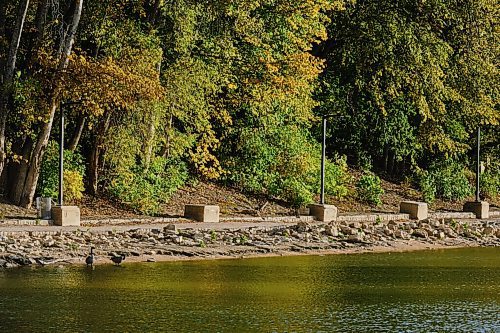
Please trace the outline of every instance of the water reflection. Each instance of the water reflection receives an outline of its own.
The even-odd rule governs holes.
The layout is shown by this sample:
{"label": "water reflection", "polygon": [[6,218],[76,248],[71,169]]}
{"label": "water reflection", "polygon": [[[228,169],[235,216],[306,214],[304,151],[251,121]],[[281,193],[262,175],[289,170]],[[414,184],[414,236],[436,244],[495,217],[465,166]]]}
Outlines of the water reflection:
{"label": "water reflection", "polygon": [[199,261],[147,264],[129,264],[122,267],[99,266],[93,271],[80,267],[21,269],[0,272],[0,332],[51,332],[55,331],[130,332],[168,331],[183,332],[374,332],[499,332],[500,272],[499,249],[490,248],[391,254],[348,255],[208,261]]}

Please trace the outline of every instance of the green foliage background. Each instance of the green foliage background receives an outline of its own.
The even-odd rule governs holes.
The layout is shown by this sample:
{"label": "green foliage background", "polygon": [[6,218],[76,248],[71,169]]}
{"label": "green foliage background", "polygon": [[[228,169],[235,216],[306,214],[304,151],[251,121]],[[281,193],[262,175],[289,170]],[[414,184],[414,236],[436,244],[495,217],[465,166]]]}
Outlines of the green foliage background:
{"label": "green foliage background", "polygon": [[[89,193],[107,195],[146,214],[159,214],[161,204],[189,180],[198,178],[219,181],[247,192],[267,195],[298,207],[313,201],[318,194],[320,161],[320,118],[329,115],[327,137],[326,192],[336,201],[352,196],[374,205],[381,204],[380,176],[399,181],[406,176],[423,191],[424,200],[461,200],[471,195],[474,138],[477,126],[483,127],[484,141],[483,157],[488,163],[482,181],[485,196],[498,198],[500,149],[499,120],[499,8],[497,0],[361,0],[357,1],[307,0],[228,0],[198,1],[86,0],[73,52],[63,73],[53,69],[60,29],[71,20],[71,0],[47,8],[45,16],[37,15],[46,1],[34,1],[29,7],[19,52],[13,89],[1,86],[7,95],[6,150],[9,175],[34,162],[30,152],[42,128],[49,124],[47,103],[54,93],[59,101],[80,101],[68,110],[70,138],[83,120],[85,124],[77,153],[68,153],[67,170],[77,172],[71,179],[82,179]],[[38,194],[55,196],[56,150],[53,142],[47,146],[37,189]],[[0,68],[5,68],[11,32],[12,28],[0,31]],[[0,9],[7,26],[14,27],[19,1],[12,1]],[[369,171],[355,184],[349,173],[348,165]],[[15,192],[15,183],[6,182],[6,192]],[[59,136],[58,129],[53,128],[52,141]],[[77,197],[82,186],[73,186]],[[357,184],[356,194],[347,189]]]}

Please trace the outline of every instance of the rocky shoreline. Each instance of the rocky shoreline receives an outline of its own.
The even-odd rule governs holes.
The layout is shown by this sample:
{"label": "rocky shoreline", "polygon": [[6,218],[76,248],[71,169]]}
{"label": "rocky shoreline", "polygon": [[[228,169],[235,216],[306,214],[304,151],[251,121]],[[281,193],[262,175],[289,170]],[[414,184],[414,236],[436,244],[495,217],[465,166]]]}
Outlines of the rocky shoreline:
{"label": "rocky shoreline", "polygon": [[423,249],[467,247],[493,247],[500,246],[500,221],[496,220],[487,221],[443,219],[430,219],[422,221],[394,221],[323,223],[301,221],[297,223],[277,226],[254,226],[246,228],[238,228],[236,222],[234,228],[219,230],[203,228],[188,228],[178,229],[175,224],[170,224],[165,227],[142,229],[139,224],[136,229],[124,230],[112,230],[96,233],[90,228],[85,230],[67,231],[59,231],[53,234],[33,231],[0,236],[0,269],[24,266],[41,266],[53,264],[83,264],[91,246],[95,247],[96,264],[112,264],[109,256],[123,254],[127,256],[126,262],[149,262],[194,259],[209,259],[311,254],[378,252],[405,251]]}

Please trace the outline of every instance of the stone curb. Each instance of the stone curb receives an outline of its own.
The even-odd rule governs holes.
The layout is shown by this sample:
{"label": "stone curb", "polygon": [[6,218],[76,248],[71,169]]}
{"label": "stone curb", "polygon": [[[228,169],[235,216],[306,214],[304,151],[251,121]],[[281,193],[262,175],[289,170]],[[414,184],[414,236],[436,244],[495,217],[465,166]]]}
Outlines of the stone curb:
{"label": "stone curb", "polygon": [[409,214],[364,214],[362,215],[341,215],[337,217],[337,222],[366,222],[387,221],[391,221],[409,220]]}
{"label": "stone curb", "polygon": [[[190,220],[179,217],[164,217],[160,218],[118,218],[114,219],[110,218],[98,219],[81,219],[82,226],[91,226],[94,224],[119,225],[130,224],[141,224],[146,223],[150,224],[159,223],[177,223]],[[336,218],[338,222],[346,221],[347,222],[373,222],[378,220],[383,221],[388,221],[392,220],[396,221],[409,219],[409,214],[395,213],[384,213],[380,214],[370,214],[340,215]],[[265,217],[224,217],[220,218],[220,222],[288,222],[293,223],[301,221],[310,222],[315,219],[311,216],[283,216]],[[5,225],[46,226],[54,225],[52,220],[32,219],[4,219],[0,222],[0,226]],[[429,218],[441,219],[442,218],[465,219],[472,219],[476,218],[475,214],[470,212],[429,212]],[[490,211],[490,218],[500,218],[500,210]]]}
{"label": "stone curb", "polygon": [[475,219],[476,217],[475,213],[469,212],[432,212],[434,213],[429,213],[429,218],[440,219],[444,218],[453,219]]}
{"label": "stone curb", "polygon": [[500,218],[500,210],[491,211],[491,209],[489,213],[490,218]]}

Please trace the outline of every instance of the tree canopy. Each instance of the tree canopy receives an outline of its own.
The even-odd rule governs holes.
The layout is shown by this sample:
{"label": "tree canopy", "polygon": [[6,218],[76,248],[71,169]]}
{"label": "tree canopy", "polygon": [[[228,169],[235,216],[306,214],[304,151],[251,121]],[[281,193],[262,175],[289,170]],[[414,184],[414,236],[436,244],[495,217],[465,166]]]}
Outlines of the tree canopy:
{"label": "tree canopy", "polygon": [[244,190],[278,197],[298,206],[312,200],[318,190],[319,170],[318,120],[324,115],[332,116],[328,131],[329,153],[329,193],[339,198],[348,194],[345,186],[349,180],[346,162],[381,172],[418,177],[435,166],[431,161],[451,159],[463,168],[471,167],[468,157],[477,125],[485,127],[486,153],[493,166],[498,162],[499,86],[498,66],[499,50],[498,20],[500,7],[497,0],[378,0],[299,0],[293,1],[271,0],[55,0],[8,0],[0,9],[0,65],[2,76],[0,107],[0,186],[14,204],[30,206],[36,194],[47,193],[42,177],[52,177],[49,169],[55,150],[51,144],[61,136],[55,123],[62,107],[68,118],[66,147],[82,158],[71,159],[79,173],[89,195],[110,195],[140,211],[152,213],[182,184],[195,176],[220,181]]}

